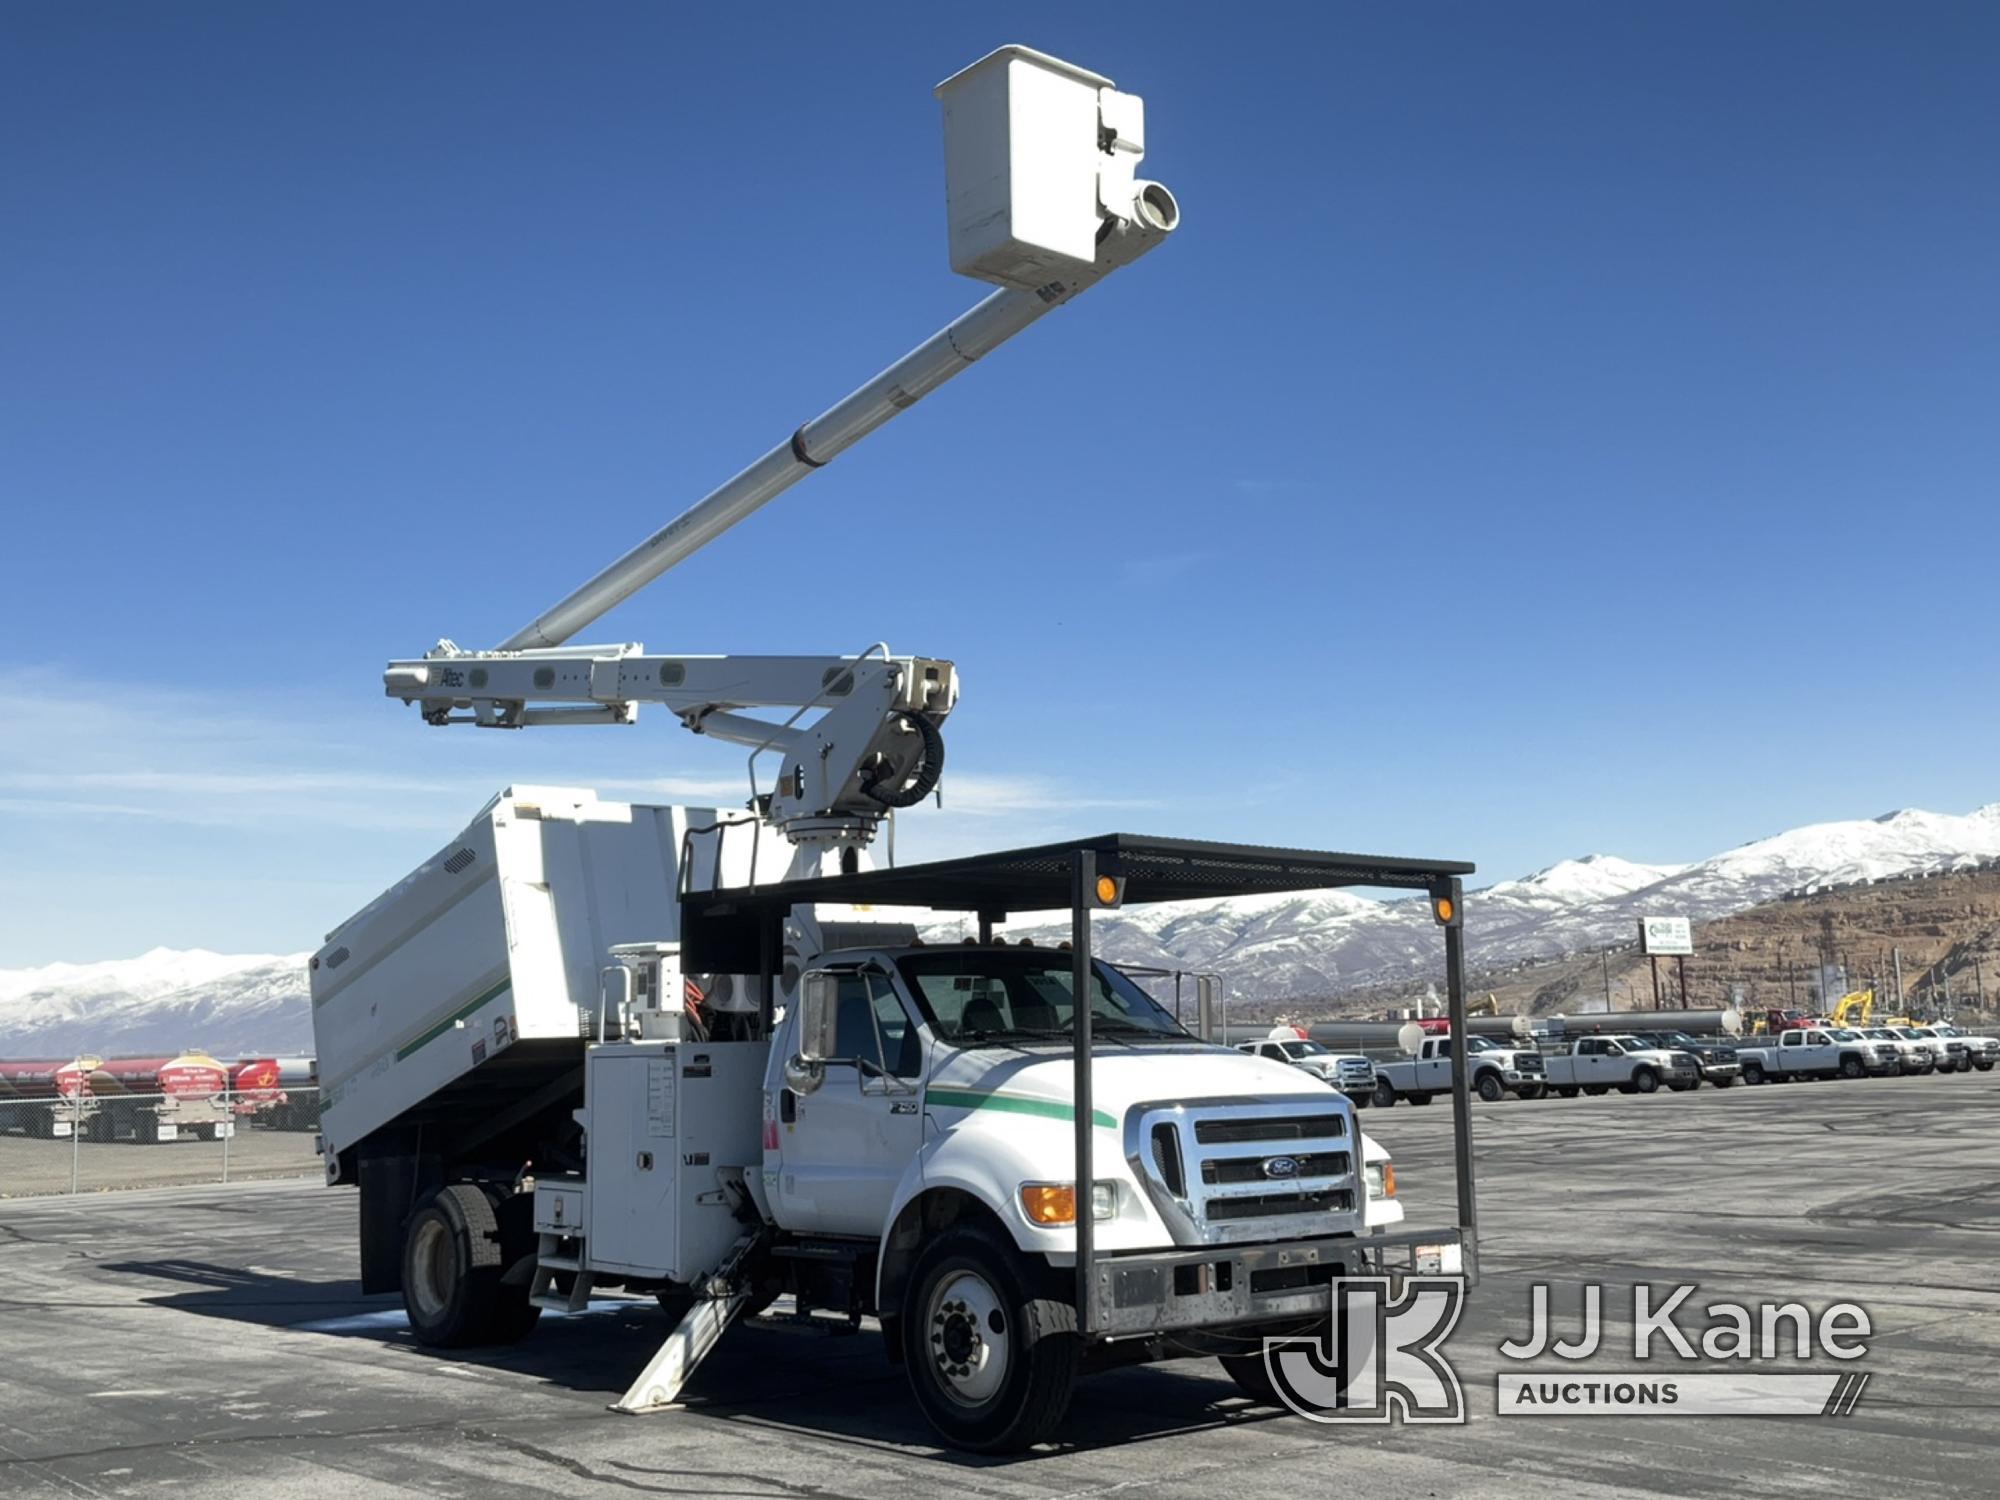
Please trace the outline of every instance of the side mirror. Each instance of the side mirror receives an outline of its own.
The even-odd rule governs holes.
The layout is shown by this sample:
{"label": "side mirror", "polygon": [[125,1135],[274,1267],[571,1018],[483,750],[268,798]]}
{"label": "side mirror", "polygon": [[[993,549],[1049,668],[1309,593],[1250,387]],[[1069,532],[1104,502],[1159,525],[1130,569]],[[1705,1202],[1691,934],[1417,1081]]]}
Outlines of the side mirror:
{"label": "side mirror", "polygon": [[802,980],[797,1054],[800,1060],[809,1064],[823,1063],[834,1055],[836,1038],[838,978],[830,971],[818,970],[806,973]]}

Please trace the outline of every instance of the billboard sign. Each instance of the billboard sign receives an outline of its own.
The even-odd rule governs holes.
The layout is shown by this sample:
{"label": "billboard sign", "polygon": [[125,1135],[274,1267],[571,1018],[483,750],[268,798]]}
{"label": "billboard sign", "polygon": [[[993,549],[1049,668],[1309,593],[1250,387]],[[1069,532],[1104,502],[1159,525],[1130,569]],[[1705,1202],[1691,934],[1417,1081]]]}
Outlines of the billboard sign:
{"label": "billboard sign", "polygon": [[1686,917],[1643,917],[1639,919],[1641,952],[1648,956],[1684,956],[1693,954],[1691,920]]}

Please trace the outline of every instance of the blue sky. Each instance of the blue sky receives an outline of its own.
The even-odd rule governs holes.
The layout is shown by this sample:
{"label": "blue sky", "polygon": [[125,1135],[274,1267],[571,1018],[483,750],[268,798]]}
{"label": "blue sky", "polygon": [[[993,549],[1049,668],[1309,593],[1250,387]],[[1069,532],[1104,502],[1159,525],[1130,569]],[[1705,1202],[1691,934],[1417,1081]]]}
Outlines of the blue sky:
{"label": "blue sky", "polygon": [[631,795],[736,800],[742,760],[655,717],[632,731],[434,732],[379,694],[379,664],[445,637],[492,643],[979,296],[946,266],[936,81],[1001,42],[1022,40],[1109,74],[1148,101],[1148,174],[1179,195],[1185,226],[1168,247],[1051,318],[610,616],[592,635],[684,652],[840,652],[875,640],[961,664],[944,811],[905,823],[905,858],[1112,828],[1468,858],[1497,879],[1593,849],[1674,862],[1802,822],[2000,798],[1989,614],[2000,450],[2000,11],[1980,4],[1480,4],[1263,8],[901,7],[13,5],[1,25],[0,589],[13,639],[0,679],[0,966],[122,955],[160,944],[278,952],[310,945],[512,780],[564,780]]}

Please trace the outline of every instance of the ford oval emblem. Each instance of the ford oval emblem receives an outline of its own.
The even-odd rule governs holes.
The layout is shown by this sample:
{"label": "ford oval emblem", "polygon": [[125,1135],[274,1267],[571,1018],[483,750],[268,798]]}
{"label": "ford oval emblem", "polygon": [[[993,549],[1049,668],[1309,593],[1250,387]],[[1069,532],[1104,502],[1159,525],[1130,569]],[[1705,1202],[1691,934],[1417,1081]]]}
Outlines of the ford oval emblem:
{"label": "ford oval emblem", "polygon": [[1267,1178],[1295,1178],[1300,1172],[1300,1163],[1296,1157],[1288,1156],[1278,1156],[1264,1160],[1262,1164],[1262,1171]]}

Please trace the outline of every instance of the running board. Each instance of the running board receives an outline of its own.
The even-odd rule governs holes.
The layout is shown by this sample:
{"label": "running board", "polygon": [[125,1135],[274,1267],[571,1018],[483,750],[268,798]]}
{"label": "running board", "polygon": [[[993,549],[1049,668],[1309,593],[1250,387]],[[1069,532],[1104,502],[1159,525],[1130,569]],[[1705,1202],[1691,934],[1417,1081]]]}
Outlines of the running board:
{"label": "running board", "polygon": [[[595,1277],[583,1264],[585,1258],[581,1243],[573,1258],[558,1253],[563,1237],[556,1234],[542,1233],[528,1299],[531,1305],[550,1311],[574,1314],[587,1308]],[[567,1291],[556,1290],[556,1279],[559,1274],[569,1278]]]}

